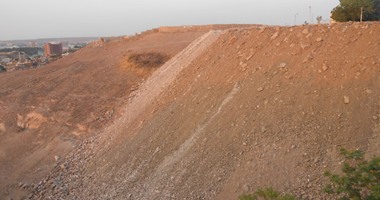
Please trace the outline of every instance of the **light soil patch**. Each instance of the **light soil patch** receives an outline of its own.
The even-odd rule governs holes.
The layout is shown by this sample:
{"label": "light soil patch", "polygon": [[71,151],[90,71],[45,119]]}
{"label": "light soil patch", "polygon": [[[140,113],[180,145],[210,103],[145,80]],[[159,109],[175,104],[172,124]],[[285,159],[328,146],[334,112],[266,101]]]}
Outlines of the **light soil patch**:
{"label": "light soil patch", "polygon": [[38,113],[34,112],[30,112],[32,113],[29,113],[25,116],[24,116],[17,114],[17,125],[21,130],[30,129],[37,129],[44,123],[48,121],[48,119],[42,115]]}
{"label": "light soil patch", "polygon": [[0,123],[0,134],[5,133],[6,132],[6,128],[4,123]]}

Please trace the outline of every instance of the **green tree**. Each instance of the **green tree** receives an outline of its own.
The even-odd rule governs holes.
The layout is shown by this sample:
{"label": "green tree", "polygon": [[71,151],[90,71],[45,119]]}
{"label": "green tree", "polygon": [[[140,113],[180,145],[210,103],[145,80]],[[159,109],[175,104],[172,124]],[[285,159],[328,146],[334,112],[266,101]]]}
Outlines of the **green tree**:
{"label": "green tree", "polygon": [[331,17],[335,20],[340,22],[351,21],[360,21],[361,13],[362,9],[363,11],[363,21],[371,21],[380,20],[380,0],[340,0],[340,5],[339,5],[332,10],[332,15]]}
{"label": "green tree", "polygon": [[380,157],[376,157],[368,161],[364,159],[364,153],[360,151],[348,151],[344,149],[341,149],[341,154],[345,157],[346,161],[343,165],[342,169],[343,173],[342,175],[334,174],[330,172],[325,172],[325,176],[329,177],[331,183],[325,187],[325,192],[331,195],[336,199],[345,200],[353,199],[354,200],[380,200]]}
{"label": "green tree", "polygon": [[380,0],[373,0],[374,10],[372,14],[369,14],[368,19],[370,21],[379,21],[380,19]]}

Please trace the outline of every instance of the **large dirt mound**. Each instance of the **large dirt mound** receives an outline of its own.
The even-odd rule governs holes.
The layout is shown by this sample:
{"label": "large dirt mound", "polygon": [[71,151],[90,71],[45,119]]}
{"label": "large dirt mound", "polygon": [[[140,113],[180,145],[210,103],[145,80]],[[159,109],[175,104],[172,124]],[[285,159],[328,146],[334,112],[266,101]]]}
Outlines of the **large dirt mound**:
{"label": "large dirt mound", "polygon": [[321,189],[326,180],[320,177],[326,169],[338,170],[342,161],[338,154],[338,148],[360,149],[371,155],[380,155],[380,40],[380,23],[345,23],[331,25],[288,27],[266,27],[247,29],[233,29],[222,32],[212,32],[192,44],[149,78],[134,95],[122,116],[97,137],[88,140],[54,170],[53,174],[37,184],[31,194],[32,198],[55,199],[59,198],[68,199],[236,199],[238,195],[253,191],[259,187],[272,186],[278,190],[292,192],[306,199],[324,199]]}
{"label": "large dirt mound", "polygon": [[[182,50],[194,40],[206,32],[202,31],[173,32],[161,33],[157,32],[147,33],[131,38],[117,38],[107,42],[100,41],[49,65],[38,69],[0,74],[0,200],[9,195],[17,199],[25,193],[19,186],[20,183],[29,187],[31,183],[36,183],[50,171],[56,164],[55,159],[60,160],[78,144],[80,140],[89,136],[98,131],[120,116],[122,106],[128,101],[130,95],[153,71],[167,60]],[[132,55],[147,55],[160,55],[164,60],[159,62],[150,57],[144,59],[148,62],[153,59],[154,67],[147,68],[138,63],[131,63],[128,58]]]}

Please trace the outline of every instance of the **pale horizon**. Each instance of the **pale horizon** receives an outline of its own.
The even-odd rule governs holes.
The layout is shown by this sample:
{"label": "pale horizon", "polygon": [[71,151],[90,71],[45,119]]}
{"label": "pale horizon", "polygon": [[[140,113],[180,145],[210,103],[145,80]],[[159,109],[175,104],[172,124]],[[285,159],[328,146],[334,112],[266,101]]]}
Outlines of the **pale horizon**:
{"label": "pale horizon", "polygon": [[313,22],[316,23],[316,17],[321,15],[326,23],[329,19],[331,10],[339,4],[339,0],[335,0],[322,3],[316,0],[292,0],[285,2],[278,0],[273,0],[257,3],[246,0],[229,1],[225,0],[212,0],[205,2],[198,0],[185,0],[181,1],[169,0],[156,1],[152,0],[132,0],[128,1],[118,0],[65,0],[0,0],[0,40],[27,40],[47,38],[99,37],[130,35],[161,26],[199,25],[214,24],[255,24],[288,26],[294,25],[295,19],[298,26],[306,21],[310,23],[310,6]]}

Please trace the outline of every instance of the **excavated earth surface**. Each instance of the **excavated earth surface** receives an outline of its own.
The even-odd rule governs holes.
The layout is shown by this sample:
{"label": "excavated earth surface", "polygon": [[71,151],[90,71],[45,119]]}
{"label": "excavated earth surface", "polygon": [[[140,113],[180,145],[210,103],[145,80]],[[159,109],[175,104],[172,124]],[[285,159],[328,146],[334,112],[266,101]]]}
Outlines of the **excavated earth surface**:
{"label": "excavated earth surface", "polygon": [[[290,192],[304,199],[329,199],[321,192],[326,180],[322,175],[325,170],[339,171],[343,160],[339,155],[339,148],[358,149],[365,151],[368,157],[380,156],[380,23],[340,23],[331,25],[317,25],[290,27],[258,27],[212,31],[204,34],[154,72],[133,92],[124,97],[123,110],[102,130],[75,146],[73,152],[57,160],[56,165],[49,175],[37,182],[22,187],[31,199],[235,199],[242,194],[252,192],[258,188],[271,186],[279,191]],[[77,87],[83,84],[98,84],[77,78],[83,83],[69,82]],[[43,123],[45,115],[34,112],[35,118]],[[102,74],[112,83],[113,76]],[[85,73],[73,72],[73,76],[81,76]],[[108,57],[105,52],[101,57]],[[55,68],[44,68],[49,71]],[[87,112],[93,112],[91,107]]]}
{"label": "excavated earth surface", "polygon": [[27,196],[29,190],[52,170],[68,153],[77,148],[82,140],[100,132],[121,115],[125,104],[129,101],[130,95],[154,71],[166,61],[189,45],[193,40],[209,31],[210,27],[200,27],[196,29],[182,28],[181,31],[173,30],[162,32],[155,29],[130,38],[119,37],[107,42],[98,41],[75,53],[41,68],[30,70],[0,74],[0,199],[20,199]]}

